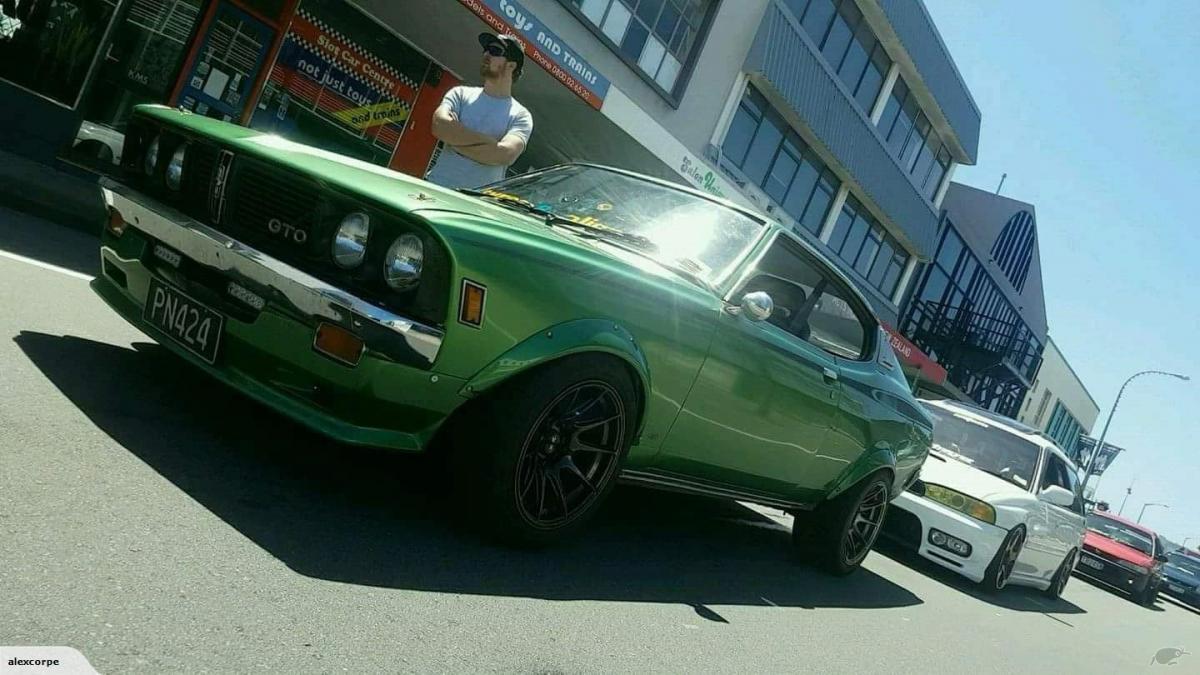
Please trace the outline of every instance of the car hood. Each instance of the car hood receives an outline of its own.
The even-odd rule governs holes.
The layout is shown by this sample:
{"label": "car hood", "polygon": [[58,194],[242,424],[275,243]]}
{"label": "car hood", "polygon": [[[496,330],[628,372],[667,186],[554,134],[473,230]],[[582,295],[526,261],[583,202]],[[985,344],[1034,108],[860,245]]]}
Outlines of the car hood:
{"label": "car hood", "polygon": [[1154,561],[1152,557],[1131,547],[1088,529],[1085,535],[1084,546],[1101,552],[1120,560],[1132,563],[1142,567],[1153,567]]}
{"label": "car hood", "polygon": [[1194,587],[1200,585],[1200,576],[1191,573],[1179,567],[1167,563],[1163,568],[1163,575],[1175,582]]}
{"label": "car hood", "polygon": [[1031,499],[1033,495],[1014,484],[982,471],[958,460],[940,457],[933,450],[922,467],[920,476],[923,481],[947,487],[972,497],[994,504]]}

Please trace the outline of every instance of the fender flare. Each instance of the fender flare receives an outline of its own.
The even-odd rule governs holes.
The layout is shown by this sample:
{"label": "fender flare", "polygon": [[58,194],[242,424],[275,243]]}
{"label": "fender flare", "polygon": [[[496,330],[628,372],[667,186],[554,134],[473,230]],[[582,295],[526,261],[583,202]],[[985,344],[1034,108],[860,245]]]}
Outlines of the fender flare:
{"label": "fender flare", "polygon": [[828,494],[827,500],[836,497],[869,475],[883,469],[888,470],[891,475],[890,498],[894,498],[896,488],[897,462],[895,452],[889,447],[876,447],[863,454],[853,463],[837,478]]}
{"label": "fender flare", "polygon": [[645,417],[645,409],[650,399],[651,385],[650,370],[645,354],[632,334],[622,326],[612,320],[598,319],[577,319],[546,328],[518,343],[480,370],[467,381],[459,393],[468,398],[477,397],[515,376],[552,361],[572,355],[586,353],[602,353],[611,355],[623,361],[635,372],[642,405],[635,436],[640,433]]}

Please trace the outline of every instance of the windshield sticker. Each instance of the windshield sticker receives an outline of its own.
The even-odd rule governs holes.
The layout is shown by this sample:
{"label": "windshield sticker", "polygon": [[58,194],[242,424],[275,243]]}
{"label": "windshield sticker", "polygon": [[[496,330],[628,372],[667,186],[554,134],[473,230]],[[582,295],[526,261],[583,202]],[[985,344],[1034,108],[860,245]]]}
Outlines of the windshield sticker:
{"label": "windshield sticker", "polygon": [[961,454],[936,442],[933,443],[933,448],[950,457],[969,465],[974,465],[975,461],[973,458]]}
{"label": "windshield sticker", "polygon": [[989,429],[993,427],[986,423],[968,416],[965,416],[958,413],[953,413],[954,417],[963,421],[973,424],[982,428]]}

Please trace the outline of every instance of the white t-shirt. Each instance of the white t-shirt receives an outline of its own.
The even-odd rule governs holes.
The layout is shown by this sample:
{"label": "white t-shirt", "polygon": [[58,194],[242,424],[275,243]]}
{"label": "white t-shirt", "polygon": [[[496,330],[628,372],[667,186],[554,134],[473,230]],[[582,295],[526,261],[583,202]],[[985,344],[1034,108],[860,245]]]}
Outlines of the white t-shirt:
{"label": "white t-shirt", "polygon": [[[498,98],[485,93],[482,87],[458,86],[448,91],[440,105],[449,109],[459,122],[467,128],[493,138],[498,141],[509,134],[516,134],[528,143],[533,128],[532,117],[528,110],[512,97]],[[451,146],[445,144],[436,163],[426,176],[426,180],[449,188],[475,188],[501,180],[507,167],[484,165],[455,152]]]}

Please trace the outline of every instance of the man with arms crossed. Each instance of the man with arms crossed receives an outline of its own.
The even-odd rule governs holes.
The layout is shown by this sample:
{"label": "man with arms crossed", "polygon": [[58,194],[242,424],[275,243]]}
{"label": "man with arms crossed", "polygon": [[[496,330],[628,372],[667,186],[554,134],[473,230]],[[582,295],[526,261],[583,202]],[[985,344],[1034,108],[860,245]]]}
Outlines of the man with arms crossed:
{"label": "man with arms crossed", "polygon": [[506,168],[516,161],[525,148],[532,131],[532,117],[527,109],[512,97],[512,85],[522,75],[524,56],[522,44],[514,36],[483,33],[477,38],[484,49],[480,71],[485,84],[481,87],[458,86],[448,92],[434,114],[432,124],[433,133],[445,146],[435,165],[426,176],[426,180],[449,188],[475,188],[503,179]]}

